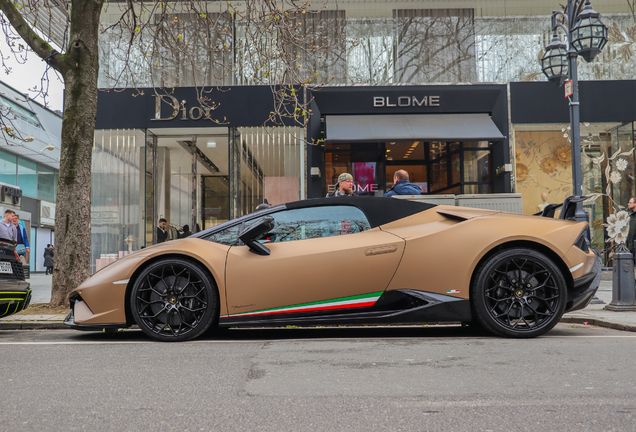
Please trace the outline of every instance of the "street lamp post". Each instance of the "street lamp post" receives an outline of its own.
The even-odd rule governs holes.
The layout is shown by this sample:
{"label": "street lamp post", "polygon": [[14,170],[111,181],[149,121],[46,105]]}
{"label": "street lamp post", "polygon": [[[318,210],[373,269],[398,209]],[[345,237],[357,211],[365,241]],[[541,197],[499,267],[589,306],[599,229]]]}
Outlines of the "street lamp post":
{"label": "street lamp post", "polygon": [[[577,58],[580,54],[587,62],[591,62],[607,43],[608,37],[607,27],[600,21],[600,14],[591,7],[590,0],[586,0],[583,7],[583,0],[567,0],[566,12],[558,11],[553,11],[551,22],[553,34],[550,44],[545,48],[545,52],[541,60],[542,70],[549,80],[558,86],[562,85],[569,79],[571,83],[571,96],[569,96],[570,130],[573,188],[573,196],[583,196],[582,183],[579,100],[577,64]],[[580,221],[588,220],[580,201],[576,204],[575,220]],[[558,33],[559,28],[563,31],[566,37],[566,43],[561,40]],[[560,16],[562,22],[557,22]]]}

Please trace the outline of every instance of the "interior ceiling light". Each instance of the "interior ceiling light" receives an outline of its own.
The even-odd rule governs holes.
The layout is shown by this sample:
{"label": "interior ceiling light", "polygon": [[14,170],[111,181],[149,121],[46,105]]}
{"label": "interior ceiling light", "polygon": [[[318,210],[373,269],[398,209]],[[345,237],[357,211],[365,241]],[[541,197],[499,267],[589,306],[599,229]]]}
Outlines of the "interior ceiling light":
{"label": "interior ceiling light", "polygon": [[211,142],[207,142],[207,147],[210,148],[216,148],[216,142],[210,141]]}

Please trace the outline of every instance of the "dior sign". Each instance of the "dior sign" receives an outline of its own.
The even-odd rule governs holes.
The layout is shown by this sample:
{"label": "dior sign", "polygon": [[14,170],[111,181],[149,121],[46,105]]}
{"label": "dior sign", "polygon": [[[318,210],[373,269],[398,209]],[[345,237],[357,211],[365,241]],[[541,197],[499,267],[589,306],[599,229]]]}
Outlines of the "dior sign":
{"label": "dior sign", "polygon": [[20,203],[20,199],[22,195],[22,192],[20,188],[17,188],[6,185],[0,185],[0,200],[2,204],[19,205]]}
{"label": "dior sign", "polygon": [[[171,95],[152,95],[155,99],[155,117],[150,120],[153,121],[168,121],[176,119],[179,115],[179,120],[199,120],[202,118],[211,119],[210,112],[215,110],[217,106],[204,107],[200,106],[193,106],[188,109],[186,101],[184,100],[180,102],[177,98]],[[162,101],[172,109],[172,113],[167,117],[162,117]]]}
{"label": "dior sign", "polygon": [[416,96],[400,96],[392,98],[388,96],[373,96],[373,107],[417,107],[415,106],[421,107],[423,106],[436,107],[440,106],[440,96],[422,96],[420,99]]}

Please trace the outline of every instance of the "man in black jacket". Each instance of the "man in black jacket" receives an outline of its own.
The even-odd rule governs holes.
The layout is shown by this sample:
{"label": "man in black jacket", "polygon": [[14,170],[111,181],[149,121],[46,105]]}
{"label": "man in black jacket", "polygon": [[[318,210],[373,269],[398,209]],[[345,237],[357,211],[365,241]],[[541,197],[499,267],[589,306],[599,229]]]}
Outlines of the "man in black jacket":
{"label": "man in black jacket", "polygon": [[421,188],[417,185],[413,184],[409,182],[409,177],[408,173],[404,170],[397,170],[394,175],[394,186],[388,191],[383,195],[386,197],[390,197],[394,195],[421,195]]}
{"label": "man in black jacket", "polygon": [[161,218],[158,223],[157,230],[157,243],[161,243],[166,241],[168,236],[166,229],[167,220],[163,218]]}

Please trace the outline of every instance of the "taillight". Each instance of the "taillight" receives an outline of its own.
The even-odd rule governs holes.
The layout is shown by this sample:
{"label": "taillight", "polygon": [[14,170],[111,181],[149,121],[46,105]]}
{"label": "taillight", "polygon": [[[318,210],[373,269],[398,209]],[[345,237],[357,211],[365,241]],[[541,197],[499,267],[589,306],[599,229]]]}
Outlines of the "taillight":
{"label": "taillight", "polygon": [[19,254],[18,256],[17,252],[14,251],[14,254],[17,261],[20,261]]}

